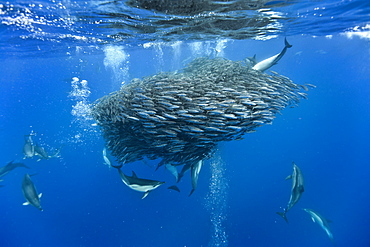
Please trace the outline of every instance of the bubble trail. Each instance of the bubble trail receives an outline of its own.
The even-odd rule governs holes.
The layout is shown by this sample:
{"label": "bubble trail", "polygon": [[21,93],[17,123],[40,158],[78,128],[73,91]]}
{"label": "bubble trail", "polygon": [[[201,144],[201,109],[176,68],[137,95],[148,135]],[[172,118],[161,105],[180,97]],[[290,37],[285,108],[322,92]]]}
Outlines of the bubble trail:
{"label": "bubble trail", "polygon": [[68,96],[75,103],[72,106],[71,114],[74,118],[72,120],[70,127],[75,124],[77,124],[76,130],[78,131],[71,136],[73,137],[69,137],[67,142],[79,143],[80,142],[85,142],[84,137],[87,137],[89,135],[97,135],[96,127],[91,126],[94,122],[91,113],[91,109],[89,99],[90,93],[91,95],[90,89],[86,80],[81,80],[77,77],[73,77],[71,83],[71,90]]}
{"label": "bubble trail", "polygon": [[212,226],[211,238],[208,246],[213,247],[224,247],[228,246],[228,238],[225,227],[224,225],[227,219],[227,210],[228,188],[228,184],[227,180],[225,176],[225,164],[222,159],[218,152],[211,161],[210,168],[211,166],[211,175],[209,188],[209,192],[205,198],[206,203],[205,204],[206,208],[210,213],[210,219]]}
{"label": "bubble trail", "polygon": [[[124,47],[120,46],[116,46],[110,45],[104,48],[104,52],[105,56],[104,61],[104,66],[108,69],[112,70],[113,74],[114,87],[118,86],[124,83],[127,79],[127,77],[129,73],[129,59],[130,55],[126,52],[125,53]],[[119,83],[119,85],[116,84]]]}

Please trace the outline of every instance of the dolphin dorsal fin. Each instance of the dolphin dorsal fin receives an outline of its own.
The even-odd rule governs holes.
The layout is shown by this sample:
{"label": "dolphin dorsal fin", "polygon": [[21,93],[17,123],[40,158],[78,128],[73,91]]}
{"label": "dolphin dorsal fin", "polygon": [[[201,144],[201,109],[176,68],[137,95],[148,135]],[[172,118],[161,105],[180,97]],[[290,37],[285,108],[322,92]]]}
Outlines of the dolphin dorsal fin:
{"label": "dolphin dorsal fin", "polygon": [[133,170],[132,172],[132,177],[137,178],[137,176],[135,172]]}

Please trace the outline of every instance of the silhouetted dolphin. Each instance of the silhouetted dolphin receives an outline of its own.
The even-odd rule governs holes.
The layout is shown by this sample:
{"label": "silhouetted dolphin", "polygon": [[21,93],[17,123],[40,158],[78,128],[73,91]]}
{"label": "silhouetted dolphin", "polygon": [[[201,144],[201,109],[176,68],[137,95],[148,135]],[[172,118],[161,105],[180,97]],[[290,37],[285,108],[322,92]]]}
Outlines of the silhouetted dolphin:
{"label": "silhouetted dolphin", "polygon": [[203,160],[199,160],[198,162],[193,165],[192,164],[191,171],[192,188],[192,189],[189,195],[190,197],[197,187],[197,183],[199,176],[199,174],[203,164]]}
{"label": "silhouetted dolphin", "polygon": [[292,175],[290,175],[285,179],[292,179],[292,187],[290,199],[288,203],[287,208],[284,209],[284,212],[278,212],[276,213],[281,216],[286,220],[284,221],[288,222],[288,220],[286,216],[286,213],[298,202],[301,197],[303,192],[304,192],[304,182],[303,175],[301,171],[295,163],[293,161],[293,171]]}
{"label": "silhouetted dolphin", "polygon": [[149,192],[157,188],[161,185],[165,183],[166,182],[161,182],[159,181],[146,179],[138,178],[135,173],[136,172],[132,171],[132,176],[128,176],[124,174],[121,170],[122,164],[118,166],[113,166],[111,167],[117,168],[121,178],[125,185],[132,189],[140,192],[144,192],[144,194],[142,198],[143,200],[149,193]]}
{"label": "silhouetted dolphin", "polygon": [[0,177],[3,177],[4,176],[14,169],[18,167],[22,167],[30,169],[30,168],[22,163],[13,163],[13,161],[9,162],[6,166],[0,168]]}
{"label": "silhouetted dolphin", "polygon": [[316,212],[310,209],[304,208],[303,210],[310,214],[312,221],[319,224],[320,226],[326,233],[332,242],[334,242],[333,234],[331,232],[329,226],[329,221]]}
{"label": "silhouetted dolphin", "polygon": [[[257,70],[262,72],[268,69],[277,63],[283,56],[286,52],[288,48],[292,47],[285,38],[285,46],[281,52],[280,53],[273,56],[258,63],[253,66],[252,69]],[[248,58],[253,64],[253,59],[255,59],[255,55],[253,58]]]}
{"label": "silhouetted dolphin", "polygon": [[23,205],[31,205],[37,208],[42,211],[44,211],[43,210],[40,203],[40,199],[43,193],[37,194],[37,192],[33,182],[32,181],[29,174],[25,174],[25,175],[22,182],[22,189],[25,199],[26,197],[27,202],[23,203]]}

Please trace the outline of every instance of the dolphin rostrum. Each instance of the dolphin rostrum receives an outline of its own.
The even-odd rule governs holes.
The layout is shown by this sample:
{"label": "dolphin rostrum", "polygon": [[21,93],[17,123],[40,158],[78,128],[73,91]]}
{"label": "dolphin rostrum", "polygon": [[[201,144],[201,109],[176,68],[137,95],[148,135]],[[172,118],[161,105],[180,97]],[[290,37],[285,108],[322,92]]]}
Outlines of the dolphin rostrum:
{"label": "dolphin rostrum", "polygon": [[5,166],[0,168],[0,177],[3,177],[4,176],[14,169],[18,167],[22,167],[27,168],[29,169],[30,168],[22,163],[15,163],[12,161],[10,162]]}
{"label": "dolphin rostrum", "polygon": [[125,185],[132,189],[140,192],[144,192],[144,194],[142,198],[143,200],[149,193],[149,192],[157,188],[161,185],[165,183],[160,181],[146,179],[138,178],[135,173],[136,172],[132,171],[132,176],[128,176],[124,174],[121,170],[122,164],[118,166],[113,166],[111,167],[117,168],[120,175],[121,179]]}
{"label": "dolphin rostrum", "polygon": [[35,186],[31,179],[29,174],[25,174],[25,175],[22,182],[22,189],[24,196],[26,199],[27,201],[22,205],[31,205],[37,208],[42,211],[44,211],[43,210],[40,203],[40,199],[42,195],[42,193],[38,194],[37,193]]}
{"label": "dolphin rostrum", "polygon": [[286,216],[286,213],[298,202],[301,197],[303,192],[304,192],[304,181],[302,173],[298,166],[293,162],[293,171],[292,175],[290,175],[285,179],[292,179],[292,187],[290,199],[287,206],[284,210],[283,212],[277,212],[277,214],[283,217],[286,222],[288,222],[288,220]]}
{"label": "dolphin rostrum", "polygon": [[199,160],[198,162],[192,165],[191,170],[191,171],[192,189],[189,195],[190,197],[197,187],[198,177],[199,179],[199,174],[203,164],[203,160]]}
{"label": "dolphin rostrum", "polygon": [[333,234],[331,232],[329,226],[329,221],[316,212],[310,209],[304,208],[303,210],[310,214],[312,221],[319,224],[320,226],[326,233],[332,242],[334,242]]}
{"label": "dolphin rostrum", "polygon": [[[285,46],[281,52],[280,53],[273,56],[258,63],[253,66],[252,69],[257,70],[262,72],[268,69],[274,65],[283,57],[286,52],[288,48],[292,47],[285,38]],[[255,58],[254,56],[253,58]]]}

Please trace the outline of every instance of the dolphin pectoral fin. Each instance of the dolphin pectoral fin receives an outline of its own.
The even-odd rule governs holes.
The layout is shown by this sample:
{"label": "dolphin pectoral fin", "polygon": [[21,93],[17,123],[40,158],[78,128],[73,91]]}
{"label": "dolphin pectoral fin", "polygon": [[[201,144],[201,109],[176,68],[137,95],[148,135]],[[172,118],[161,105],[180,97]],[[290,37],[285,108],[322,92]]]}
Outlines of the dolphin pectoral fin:
{"label": "dolphin pectoral fin", "polygon": [[151,191],[146,191],[141,199],[143,199],[147,197],[150,192]]}
{"label": "dolphin pectoral fin", "polygon": [[311,218],[314,223],[316,223],[315,219],[316,218],[312,217]]}
{"label": "dolphin pectoral fin", "polygon": [[39,193],[38,198],[41,198],[42,197],[42,193]]}
{"label": "dolphin pectoral fin", "polygon": [[286,212],[277,212],[275,213],[279,215],[288,223],[289,223],[287,217],[286,216]]}
{"label": "dolphin pectoral fin", "polygon": [[288,180],[292,178],[292,175],[290,175],[286,177],[285,180]]}
{"label": "dolphin pectoral fin", "polygon": [[31,204],[27,201],[28,202],[25,202],[21,205],[27,206],[25,205],[29,205]]}

